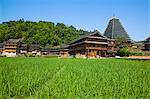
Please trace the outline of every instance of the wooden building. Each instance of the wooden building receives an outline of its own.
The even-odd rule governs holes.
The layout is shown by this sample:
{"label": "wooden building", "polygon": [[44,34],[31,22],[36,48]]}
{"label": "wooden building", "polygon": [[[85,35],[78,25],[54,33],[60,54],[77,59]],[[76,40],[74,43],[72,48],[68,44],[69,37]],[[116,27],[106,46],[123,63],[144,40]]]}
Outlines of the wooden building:
{"label": "wooden building", "polygon": [[62,45],[60,48],[60,53],[61,57],[69,57],[69,48],[68,50],[69,46],[70,45]]}
{"label": "wooden building", "polygon": [[44,55],[48,55],[50,52],[50,48],[42,48],[41,50],[41,54]]}
{"label": "wooden building", "polygon": [[21,44],[21,40],[23,39],[9,39],[9,40],[4,42],[3,51],[2,55],[4,55],[8,57],[14,57],[19,53],[19,49]]}
{"label": "wooden building", "polygon": [[145,49],[144,46],[143,41],[137,41],[139,42],[135,42],[130,46],[134,49],[144,50]]}
{"label": "wooden building", "polygon": [[37,55],[41,55],[41,49],[39,44],[30,44],[28,47],[28,53],[30,54]]}
{"label": "wooden building", "polygon": [[21,44],[20,49],[20,54],[27,54],[28,52],[28,45],[26,44]]}
{"label": "wooden building", "polygon": [[42,48],[41,50],[41,54],[44,55],[54,55],[59,56],[60,54],[60,48]]}
{"label": "wooden building", "polygon": [[5,44],[1,43],[0,44],[0,56],[2,54],[4,49],[3,46]]}
{"label": "wooden building", "polygon": [[108,43],[108,38],[101,34],[100,32],[96,31],[91,33],[90,33],[86,35],[82,36],[79,38],[75,40],[69,44],[69,54],[74,57],[89,58],[94,58],[105,57],[106,55],[107,50],[109,42]]}
{"label": "wooden building", "polygon": [[68,57],[69,56],[68,51],[68,45],[61,45],[63,46],[59,46],[50,48],[42,48],[41,52],[43,56],[44,55],[54,55],[59,56]]}
{"label": "wooden building", "polygon": [[150,37],[148,38],[144,41],[144,50],[146,51],[150,51]]}
{"label": "wooden building", "polygon": [[112,51],[110,52],[117,50],[115,48],[115,44],[116,40],[114,39],[107,39],[108,44],[107,51],[107,52]]}

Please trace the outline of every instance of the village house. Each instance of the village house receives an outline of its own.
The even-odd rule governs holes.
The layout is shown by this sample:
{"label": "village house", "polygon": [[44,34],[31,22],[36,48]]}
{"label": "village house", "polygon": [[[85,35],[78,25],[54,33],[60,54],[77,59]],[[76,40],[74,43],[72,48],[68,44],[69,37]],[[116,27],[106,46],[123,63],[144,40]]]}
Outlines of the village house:
{"label": "village house", "polygon": [[70,55],[78,58],[78,57],[85,58],[94,58],[105,57],[106,55],[108,45],[108,41],[107,37],[106,37],[99,32],[97,31],[90,33],[86,35],[82,36],[79,38],[73,41],[69,44],[69,53]]}
{"label": "village house", "polygon": [[20,53],[19,47],[20,49],[21,41],[23,39],[9,39],[9,40],[4,42],[3,49],[3,51],[2,56],[13,57],[17,56],[18,53]]}
{"label": "village house", "polygon": [[44,55],[54,55],[59,56],[60,54],[60,48],[55,47],[53,48],[49,48],[45,47],[47,48],[42,48],[41,50],[41,54]]}
{"label": "village house", "polygon": [[107,52],[111,52],[116,50],[115,47],[115,41],[116,43],[115,39],[111,39],[107,38],[108,45],[107,50]]}
{"label": "village house", "polygon": [[144,42],[144,50],[146,51],[150,51],[150,37],[148,37]]}
{"label": "village house", "polygon": [[3,43],[0,43],[0,56],[3,52],[4,47],[3,49]]}
{"label": "village house", "polygon": [[61,57],[65,57],[63,58],[69,57],[69,48],[68,50],[69,45],[64,45],[60,46],[60,53]]}
{"label": "village house", "polygon": [[28,54],[37,55],[41,55],[41,49],[39,44],[31,44],[29,45],[28,46]]}
{"label": "village house", "polygon": [[49,55],[50,51],[50,48],[45,47],[47,48],[42,48],[41,50],[41,54],[44,55]]}
{"label": "village house", "polygon": [[69,56],[68,51],[68,45],[61,45],[63,46],[58,46],[50,48],[42,48],[41,52],[43,56],[44,55],[54,55],[58,56],[67,57]]}
{"label": "village house", "polygon": [[141,41],[137,42],[132,43],[132,47],[133,49],[137,49],[144,50],[145,49],[144,46],[143,42]]}
{"label": "village house", "polygon": [[28,45],[26,44],[21,44],[20,49],[20,54],[23,55],[28,53]]}

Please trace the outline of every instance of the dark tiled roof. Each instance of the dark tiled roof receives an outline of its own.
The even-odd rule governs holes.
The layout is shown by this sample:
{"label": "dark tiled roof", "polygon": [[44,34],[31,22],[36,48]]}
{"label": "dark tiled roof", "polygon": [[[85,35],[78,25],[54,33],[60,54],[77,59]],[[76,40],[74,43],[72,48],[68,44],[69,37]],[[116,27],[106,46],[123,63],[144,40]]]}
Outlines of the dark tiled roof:
{"label": "dark tiled roof", "polygon": [[42,48],[41,52],[42,51],[43,52],[47,52],[51,50],[51,48]]}
{"label": "dark tiled roof", "polygon": [[16,43],[23,40],[21,39],[10,39],[6,42],[14,42]]}
{"label": "dark tiled roof", "polygon": [[28,49],[28,45],[26,44],[21,44],[21,45],[20,49],[23,50],[27,50]]}
{"label": "dark tiled roof", "polygon": [[26,44],[21,44],[21,46],[29,46]]}
{"label": "dark tiled roof", "polygon": [[33,44],[29,45],[29,47],[40,47],[40,45],[38,44]]}
{"label": "dark tiled roof", "polygon": [[93,31],[95,32],[87,33],[87,34],[80,37],[74,40],[69,44],[71,44],[81,39],[92,36],[92,35],[96,34],[100,35],[103,39],[107,39],[107,37],[102,34],[98,31]]}
{"label": "dark tiled roof", "polygon": [[145,40],[148,41],[150,42],[150,37],[149,37]]}
{"label": "dark tiled roof", "polygon": [[64,49],[68,49],[69,45],[66,45],[64,44],[60,46],[51,47],[51,48],[48,47],[42,48],[43,53],[45,51],[59,51]]}
{"label": "dark tiled roof", "polygon": [[28,48],[28,50],[31,51],[36,50],[40,50],[40,45],[38,44],[30,44],[32,45],[28,45],[29,50]]}
{"label": "dark tiled roof", "polygon": [[59,47],[61,48],[68,48],[69,46],[70,45],[66,45],[64,44]]}
{"label": "dark tiled roof", "polygon": [[128,34],[125,30],[118,18],[113,18],[111,19],[110,19],[107,27],[104,33],[104,35],[108,37],[108,38],[115,39],[122,38],[126,40],[130,40],[130,38]]}
{"label": "dark tiled roof", "polygon": [[145,41],[144,43],[150,43],[150,37],[148,37]]}

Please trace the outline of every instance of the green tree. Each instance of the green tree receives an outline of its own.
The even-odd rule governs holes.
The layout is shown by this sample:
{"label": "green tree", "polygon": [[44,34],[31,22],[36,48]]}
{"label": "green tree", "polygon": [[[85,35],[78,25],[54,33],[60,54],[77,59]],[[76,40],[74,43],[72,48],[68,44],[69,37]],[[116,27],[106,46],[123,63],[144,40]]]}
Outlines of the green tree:
{"label": "green tree", "polygon": [[62,44],[68,44],[73,40],[86,33],[88,32],[81,29],[77,29],[73,26],[68,26],[62,23],[57,23],[55,26],[55,23],[51,22],[42,21],[36,22],[28,21],[24,21],[24,19],[21,19],[17,21],[2,22],[4,23],[0,24],[0,43],[1,43],[9,39],[19,38],[23,38],[23,43],[27,44],[31,44],[34,43],[39,44],[43,47],[47,46],[45,45],[54,46],[58,46]]}

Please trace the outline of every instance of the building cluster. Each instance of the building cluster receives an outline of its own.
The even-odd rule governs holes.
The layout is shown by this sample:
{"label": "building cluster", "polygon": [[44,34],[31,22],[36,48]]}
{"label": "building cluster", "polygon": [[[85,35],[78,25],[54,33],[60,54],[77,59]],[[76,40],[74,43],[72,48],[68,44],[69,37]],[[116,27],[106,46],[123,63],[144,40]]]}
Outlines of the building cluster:
{"label": "building cluster", "polygon": [[150,37],[145,40],[144,42],[136,43],[132,43],[130,38],[128,34],[123,27],[118,18],[114,17],[111,19],[110,19],[107,27],[104,33],[104,35],[99,32],[100,31],[95,31],[82,36],[81,37],[76,39],[70,43],[70,44],[53,48],[41,48],[39,44],[32,44],[28,45],[26,44],[22,44],[22,39],[10,39],[1,44],[0,45],[0,53],[2,56],[6,56],[10,57],[20,55],[27,55],[25,54],[34,55],[56,55],[66,57],[70,56],[70,57],[89,58],[93,57],[94,58],[106,57],[109,56],[109,52],[117,51],[116,50],[116,39],[120,38],[124,38],[131,47],[136,48],[141,48],[139,49],[150,51]]}
{"label": "building cluster", "polygon": [[69,50],[67,49],[66,51],[65,47],[48,48],[41,48],[39,44],[32,44],[26,45],[28,44],[22,44],[22,39],[8,39],[10,40],[6,41],[5,42],[0,44],[0,54],[1,56],[14,57],[22,55],[30,55],[34,56],[49,55],[47,54],[54,55],[64,55],[67,54],[65,55],[69,54],[65,52]]}

